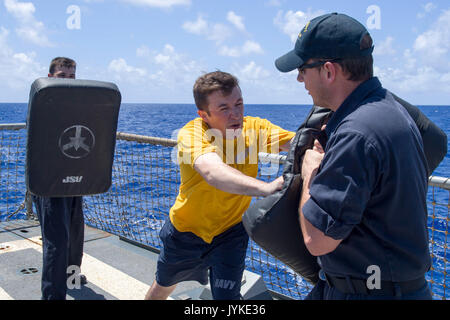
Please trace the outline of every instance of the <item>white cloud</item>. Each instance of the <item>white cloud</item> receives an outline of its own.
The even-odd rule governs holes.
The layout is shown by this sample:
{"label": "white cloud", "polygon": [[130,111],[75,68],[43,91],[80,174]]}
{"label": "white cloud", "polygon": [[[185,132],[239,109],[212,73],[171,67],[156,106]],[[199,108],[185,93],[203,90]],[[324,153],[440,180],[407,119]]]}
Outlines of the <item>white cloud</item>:
{"label": "white cloud", "polygon": [[111,73],[113,77],[116,81],[124,81],[130,83],[137,83],[142,82],[146,78],[147,72],[145,69],[134,67],[128,64],[124,58],[120,58],[116,59],[113,59],[109,64],[107,69],[109,73]]}
{"label": "white cloud", "polygon": [[446,68],[450,67],[448,56],[450,48],[450,10],[445,10],[439,17],[429,30],[426,31],[417,37],[414,44],[414,51],[421,55],[436,66],[443,63]]}
{"label": "white cloud", "polygon": [[[223,43],[232,36],[232,32],[229,27],[220,23],[210,24],[202,15],[198,15],[197,20],[193,21],[187,21],[181,26],[184,30],[190,33],[203,36],[208,40],[214,41],[218,49],[218,54],[224,56],[232,57],[236,58],[244,55],[255,54],[263,54],[264,51],[259,43],[248,39],[242,46],[237,46],[231,47]],[[231,23],[238,29],[246,33],[246,29],[243,23],[243,18],[237,15],[233,11],[229,11],[227,15],[227,20]]]}
{"label": "white cloud", "polygon": [[243,17],[236,15],[233,11],[229,11],[227,15],[227,20],[235,26],[238,30],[245,31],[246,29],[246,28],[243,22]]}
{"label": "white cloud", "polygon": [[143,69],[133,67],[128,65],[124,58],[119,58],[111,61],[108,67],[108,70],[113,72],[120,73],[131,73],[136,74],[140,76],[146,75],[146,71]]}
{"label": "white cloud", "polygon": [[35,61],[36,57],[36,52],[30,52],[26,53],[22,52],[15,52],[8,44],[9,31],[3,27],[0,27],[0,101],[4,101],[4,99],[1,95],[2,92],[7,92],[12,97],[16,94],[17,101],[22,101],[26,100],[29,88],[32,82],[37,78],[46,76],[48,69]]}
{"label": "white cloud", "polygon": [[12,14],[18,19],[24,22],[30,21],[34,20],[34,16],[35,8],[33,3],[29,2],[26,3],[22,2],[18,2],[15,0],[4,0],[4,4],[8,12]]}
{"label": "white cloud", "polygon": [[252,53],[263,54],[264,52],[262,48],[259,43],[256,43],[258,42],[248,40],[248,41],[245,42],[242,48],[242,50],[244,54],[250,54]]}
{"label": "white cloud", "polygon": [[206,35],[208,32],[208,22],[200,15],[199,15],[196,21],[192,22],[193,21],[188,21],[183,24],[182,27],[184,30],[190,33],[198,35]]}
{"label": "white cloud", "polygon": [[295,11],[290,10],[285,13],[281,10],[279,11],[274,19],[274,24],[286,34],[289,36],[292,42],[295,42],[301,29],[306,25],[306,23],[312,19],[325,13],[323,10],[312,11],[309,8],[307,12],[299,11],[293,12]]}
{"label": "white cloud", "polygon": [[413,54],[410,49],[406,49],[404,52],[403,56],[404,60],[404,66],[405,70],[410,71],[408,72],[414,71],[415,67],[416,69],[417,59]]}
{"label": "white cloud", "polygon": [[264,52],[260,44],[254,41],[247,40],[242,46],[243,47],[238,47],[228,48],[230,47],[224,45],[219,48],[219,54],[223,56],[235,57],[239,57],[245,55],[249,55],[254,53],[257,54],[263,54]]}
{"label": "white cloud", "polygon": [[434,4],[430,2],[424,5],[425,12],[430,12],[436,8],[438,7]]}
{"label": "white cloud", "polygon": [[258,80],[262,80],[267,78],[270,76],[270,72],[263,68],[264,67],[258,66],[253,60],[246,65],[244,66],[243,67],[237,64],[236,64],[232,67],[233,71],[241,81],[248,82],[253,82]]}
{"label": "white cloud", "polygon": [[139,57],[147,57],[151,55],[151,51],[150,50],[147,46],[142,46],[138,48],[137,48],[136,52],[136,56]]}
{"label": "white cloud", "polygon": [[204,68],[202,66],[199,62],[191,59],[185,55],[177,52],[174,46],[167,43],[161,51],[152,50],[146,46],[139,47],[136,52],[137,56],[146,60],[150,65],[152,71],[147,77],[155,88],[165,88],[174,89],[178,86],[185,86],[189,88],[188,93],[192,90],[192,86],[195,80],[201,73]]}
{"label": "white cloud", "polygon": [[224,25],[219,23],[211,24],[202,17],[202,15],[199,15],[196,21],[188,21],[183,24],[182,27],[187,32],[197,35],[205,36],[209,40],[215,41],[218,45],[225,41],[226,39],[230,37],[232,33],[228,27]]}
{"label": "white cloud", "polygon": [[208,40],[210,40],[214,41],[218,44],[222,43],[223,42],[232,35],[230,29],[226,26],[222,24],[218,23],[219,24],[214,24],[207,36]]}
{"label": "white cloud", "polygon": [[429,94],[433,95],[433,93],[438,92],[442,93],[443,92],[450,94],[450,72],[445,72],[443,73],[433,67],[427,66],[417,68],[414,72],[409,72],[402,68],[387,68],[383,69],[376,67],[374,69],[375,74],[381,79],[383,86],[396,93],[415,94]]}
{"label": "white cloud", "polygon": [[250,63],[245,66],[242,70],[242,74],[244,78],[257,80],[259,79],[266,78],[268,77],[270,73],[266,70],[260,66],[257,66],[255,62],[251,61]]}
{"label": "white cloud", "polygon": [[167,76],[172,77],[176,75],[182,76],[187,75],[190,80],[192,77],[189,73],[196,73],[200,72],[200,67],[199,63],[194,60],[189,59],[186,55],[176,52],[175,47],[170,44],[166,44],[161,52],[156,52],[154,56],[153,61],[162,68],[163,72],[167,72]]}
{"label": "white cloud", "polygon": [[195,81],[202,73],[206,68],[199,62],[190,58],[185,54],[178,52],[173,44],[165,44],[161,49],[155,49],[145,45],[136,48],[136,55],[134,59],[128,57],[117,58],[111,61],[105,73],[98,77],[107,81],[114,80],[127,96],[124,96],[124,101],[141,101],[145,102],[152,101],[168,102],[172,103],[176,102],[181,102],[192,101],[192,87]]}
{"label": "white cloud", "polygon": [[4,4],[8,13],[12,14],[19,24],[19,27],[15,30],[18,36],[23,39],[39,46],[48,47],[54,46],[50,41],[45,34],[45,27],[43,23],[35,19],[34,14],[36,9],[32,2],[19,2],[16,0],[4,0]]}
{"label": "white cloud", "polygon": [[162,53],[158,53],[154,58],[154,62],[157,64],[167,67],[167,66],[171,66],[172,62],[170,61],[172,60],[180,58],[176,55],[175,50],[173,46],[169,44],[166,44],[164,48]]}
{"label": "white cloud", "polygon": [[377,55],[394,55],[396,52],[397,51],[393,48],[394,38],[389,36],[383,41],[378,43],[375,43],[374,53],[372,54]]}
{"label": "white cloud", "polygon": [[397,93],[406,93],[411,95],[416,94],[420,100],[425,94],[431,99],[435,93],[450,93],[450,61],[449,57],[450,51],[450,10],[442,12],[436,21],[432,24],[430,28],[418,36],[415,41],[412,48],[404,50],[402,60],[403,64],[395,67],[387,67],[383,68],[377,67],[374,68],[375,75],[379,76],[382,81],[384,86]]}
{"label": "white cloud", "polygon": [[437,8],[437,6],[431,2],[429,2],[422,6],[423,7],[423,11],[418,13],[417,16],[419,19],[423,18],[429,13],[435,9]]}
{"label": "white cloud", "polygon": [[241,48],[235,47],[231,48],[225,45],[219,48],[218,54],[223,56],[234,57],[234,58],[239,57],[242,55]]}
{"label": "white cloud", "polygon": [[126,2],[134,5],[143,6],[155,7],[162,8],[168,8],[179,5],[185,5],[189,6],[191,4],[191,0],[123,0],[121,1]]}

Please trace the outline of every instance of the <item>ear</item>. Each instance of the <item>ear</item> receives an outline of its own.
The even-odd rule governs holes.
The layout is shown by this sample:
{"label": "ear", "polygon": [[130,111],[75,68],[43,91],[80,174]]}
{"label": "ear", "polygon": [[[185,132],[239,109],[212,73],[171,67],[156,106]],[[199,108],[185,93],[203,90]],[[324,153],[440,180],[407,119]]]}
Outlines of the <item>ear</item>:
{"label": "ear", "polygon": [[331,82],[333,82],[336,78],[337,72],[338,72],[337,68],[335,64],[331,62],[326,62],[323,67],[324,71],[324,74],[326,81]]}
{"label": "ear", "polygon": [[208,117],[207,117],[208,115],[206,111],[202,110],[197,110],[197,114],[202,118],[203,122],[204,120],[207,124]]}

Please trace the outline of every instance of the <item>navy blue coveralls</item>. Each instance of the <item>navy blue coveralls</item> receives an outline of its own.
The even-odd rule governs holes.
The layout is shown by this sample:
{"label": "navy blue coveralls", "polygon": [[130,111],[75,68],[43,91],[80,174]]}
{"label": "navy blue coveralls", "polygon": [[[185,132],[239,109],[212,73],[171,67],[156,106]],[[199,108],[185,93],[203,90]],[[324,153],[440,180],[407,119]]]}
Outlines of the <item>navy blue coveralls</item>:
{"label": "navy blue coveralls", "polygon": [[41,227],[43,246],[43,264],[41,290],[43,300],[65,300],[67,289],[67,268],[72,265],[80,267],[82,261],[84,238],[84,219],[82,207],[82,197],[49,197],[33,196],[33,200]]}
{"label": "navy blue coveralls", "polygon": [[[321,268],[320,281],[306,299],[430,299],[431,295],[424,277],[430,266],[428,242],[426,197],[427,191],[427,166],[420,133],[408,113],[381,84],[377,78],[372,78],[359,86],[340,106],[327,124],[326,133],[329,138],[325,150],[325,155],[317,175],[312,182],[310,190],[311,197],[302,208],[305,218],[326,235],[337,240],[344,239],[334,251],[318,258]],[[367,286],[367,281],[373,274],[374,267],[378,268],[381,285],[380,289]]]}

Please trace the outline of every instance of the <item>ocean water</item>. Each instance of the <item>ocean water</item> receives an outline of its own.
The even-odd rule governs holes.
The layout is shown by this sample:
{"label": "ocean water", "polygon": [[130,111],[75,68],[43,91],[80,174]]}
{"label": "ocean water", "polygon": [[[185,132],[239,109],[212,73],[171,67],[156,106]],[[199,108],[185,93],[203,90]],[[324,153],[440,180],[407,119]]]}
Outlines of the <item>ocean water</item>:
{"label": "ocean water", "polygon": [[[197,116],[195,106],[191,104],[122,104],[119,116],[118,131],[135,134],[175,139],[177,131],[186,123]],[[245,105],[245,115],[256,116],[270,120],[271,122],[288,130],[295,131],[304,120],[311,108],[311,105]],[[0,103],[0,124],[7,123],[26,123],[27,109],[27,104],[21,103]],[[450,130],[450,106],[419,106],[422,112],[448,134]],[[450,259],[450,254],[446,248],[439,246],[433,249],[435,255],[433,259],[436,267],[449,273],[450,266],[444,261]],[[11,198],[12,190],[8,190],[10,199],[5,200],[0,186],[0,221],[6,217],[2,213],[6,200],[10,205],[21,204],[23,197],[23,192],[18,190],[16,198]],[[435,243],[445,243],[445,232],[447,225],[438,219],[436,224],[429,218],[429,226],[444,231],[436,234]],[[448,153],[442,162],[432,175],[450,177],[450,161]],[[428,201],[448,202],[448,192],[442,190],[428,196]],[[2,180],[7,168],[12,165],[3,156],[3,150],[1,150],[1,164],[0,172]],[[436,283],[449,283],[450,278],[443,279],[442,271],[431,275]],[[139,186],[127,186],[127,190],[136,190],[136,193],[146,191],[141,189],[149,186]],[[438,208],[435,214],[443,217],[447,216],[447,208]],[[446,295],[446,299],[450,298],[449,293],[438,292],[440,296]],[[18,174],[24,174],[24,168],[18,168]],[[25,130],[20,130],[21,134],[25,136]],[[443,291],[439,286],[436,291]],[[25,161],[22,157],[19,162]],[[429,211],[433,210],[429,205]],[[277,268],[273,268],[276,273]]]}
{"label": "ocean water", "polygon": [[[120,111],[118,125],[118,131],[137,134],[168,138],[176,138],[176,130],[180,129],[186,123],[197,116],[195,105],[189,104],[122,104]],[[255,116],[267,119],[275,124],[280,126],[285,129],[295,131],[305,118],[311,108],[311,105],[245,105],[245,115]],[[21,103],[0,103],[0,123],[17,123],[26,122],[27,110],[27,104]],[[450,134],[450,106],[419,106],[420,110],[446,133]],[[450,177],[450,157],[448,153],[433,174],[439,176]]]}

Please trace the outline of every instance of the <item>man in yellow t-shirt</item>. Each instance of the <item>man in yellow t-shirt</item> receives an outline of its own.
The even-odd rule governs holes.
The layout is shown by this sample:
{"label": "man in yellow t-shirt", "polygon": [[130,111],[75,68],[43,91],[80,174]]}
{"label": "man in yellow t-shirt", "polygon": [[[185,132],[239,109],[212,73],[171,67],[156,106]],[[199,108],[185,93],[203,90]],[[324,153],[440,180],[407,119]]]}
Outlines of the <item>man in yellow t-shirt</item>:
{"label": "man in yellow t-shirt", "polygon": [[259,152],[277,153],[281,150],[289,151],[290,143],[296,133],[287,131],[271,123],[267,120],[243,115],[244,107],[241,90],[237,79],[229,73],[218,71],[202,75],[194,84],[194,95],[199,117],[186,124],[178,134],[178,150],[177,159],[180,166],[181,183],[178,195],[160,235],[163,245],[159,256],[155,281],[146,295],[145,299],[167,299],[180,281],[195,280],[206,286],[208,279],[208,270],[213,298],[229,300],[241,298],[240,291],[242,275],[245,268],[245,259],[248,242],[248,236],[242,225],[242,216],[250,204],[252,196],[267,196],[282,188],[283,180],[282,176],[269,183],[257,179]]}

